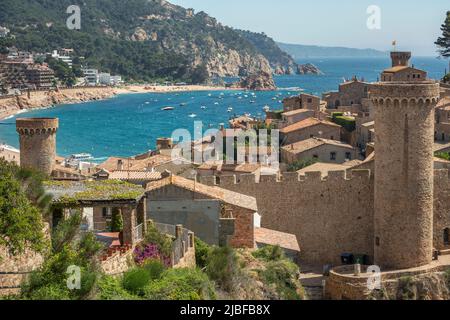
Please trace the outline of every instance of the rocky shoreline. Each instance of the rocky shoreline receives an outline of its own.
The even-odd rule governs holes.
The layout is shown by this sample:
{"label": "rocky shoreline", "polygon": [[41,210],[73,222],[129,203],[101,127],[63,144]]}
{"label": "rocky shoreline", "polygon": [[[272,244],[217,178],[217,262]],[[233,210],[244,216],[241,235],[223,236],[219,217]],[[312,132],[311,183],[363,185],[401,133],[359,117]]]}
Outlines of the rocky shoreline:
{"label": "rocky shoreline", "polygon": [[108,99],[116,95],[117,93],[114,88],[106,87],[94,87],[90,88],[59,89],[58,91],[34,91],[16,96],[0,97],[0,120],[5,118],[27,110],[44,108],[58,104],[65,104],[80,103],[90,101]]}

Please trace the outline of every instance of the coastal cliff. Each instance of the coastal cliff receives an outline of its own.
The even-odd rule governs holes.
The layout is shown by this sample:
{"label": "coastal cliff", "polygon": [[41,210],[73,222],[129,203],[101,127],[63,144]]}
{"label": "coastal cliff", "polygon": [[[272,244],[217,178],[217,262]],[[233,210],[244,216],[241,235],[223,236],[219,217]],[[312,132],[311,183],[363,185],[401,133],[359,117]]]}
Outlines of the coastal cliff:
{"label": "coastal cliff", "polygon": [[[123,75],[123,79],[149,82],[164,79],[169,81],[193,83],[205,83],[210,77],[242,77],[259,72],[296,73],[297,65],[291,57],[280,49],[274,40],[264,34],[238,30],[224,25],[204,12],[198,12],[161,0],[110,0],[105,3],[93,0],[84,0],[82,8],[83,12],[82,29],[75,32],[68,31],[66,25],[67,16],[65,14],[67,7],[74,3],[70,0],[52,1],[15,0],[5,2],[0,11],[0,20],[4,26],[10,29],[10,45],[23,50],[38,52],[50,52],[56,48],[74,48],[74,57],[84,57],[86,65],[115,74]],[[94,55],[91,48],[95,48]]]}
{"label": "coastal cliff", "polygon": [[107,99],[113,97],[116,93],[115,89],[108,87],[94,87],[92,88],[84,88],[62,89],[55,91],[33,91],[29,93],[24,93],[20,96],[4,97],[0,99],[0,119],[13,115],[23,110],[49,107],[56,104],[65,104],[78,103],[95,100]]}

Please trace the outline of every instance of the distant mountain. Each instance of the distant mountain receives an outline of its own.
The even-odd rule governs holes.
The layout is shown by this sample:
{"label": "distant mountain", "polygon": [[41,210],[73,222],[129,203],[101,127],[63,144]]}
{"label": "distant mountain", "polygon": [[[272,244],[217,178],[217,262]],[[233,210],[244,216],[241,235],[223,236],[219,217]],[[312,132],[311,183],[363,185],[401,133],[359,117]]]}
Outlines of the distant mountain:
{"label": "distant mountain", "polygon": [[[292,65],[295,69],[296,64],[290,56],[280,50],[274,41],[263,34],[254,34],[225,26],[212,17],[203,12],[195,13],[193,9],[187,9],[163,0],[0,0],[0,26],[8,27],[14,37],[7,40],[0,38],[0,53],[6,47],[14,45],[20,49],[35,52],[47,52],[60,48],[74,48],[76,56],[85,58],[84,64],[109,72],[122,75],[128,80],[181,80],[189,82],[204,82],[208,77],[241,76],[261,72],[272,73],[276,67],[280,66],[287,69]],[[66,26],[66,20],[69,16],[65,10],[71,5],[79,5],[81,9],[81,30],[69,30]]]}
{"label": "distant mountain", "polygon": [[389,56],[387,52],[380,51],[373,49],[361,49],[341,47],[332,47],[318,46],[308,45],[292,44],[278,43],[278,46],[289,54],[295,59],[314,58],[337,57],[384,57]]}

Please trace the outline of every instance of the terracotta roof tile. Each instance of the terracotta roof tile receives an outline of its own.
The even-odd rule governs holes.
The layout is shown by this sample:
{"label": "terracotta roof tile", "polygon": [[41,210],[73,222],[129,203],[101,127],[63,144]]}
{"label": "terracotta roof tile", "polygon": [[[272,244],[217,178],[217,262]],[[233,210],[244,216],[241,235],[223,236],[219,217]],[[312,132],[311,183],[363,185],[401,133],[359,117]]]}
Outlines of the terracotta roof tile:
{"label": "terracotta roof tile", "polygon": [[280,130],[281,133],[289,133],[297,131],[303,129],[321,124],[336,127],[340,127],[340,126],[334,123],[327,121],[325,121],[314,118],[311,118],[313,117],[303,120],[291,125]]}

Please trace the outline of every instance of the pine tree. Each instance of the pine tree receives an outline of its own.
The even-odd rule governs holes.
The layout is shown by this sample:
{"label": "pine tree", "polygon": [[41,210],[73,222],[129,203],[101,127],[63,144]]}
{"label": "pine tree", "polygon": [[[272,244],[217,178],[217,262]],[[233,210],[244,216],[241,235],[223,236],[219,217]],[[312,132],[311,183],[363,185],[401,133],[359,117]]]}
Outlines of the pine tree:
{"label": "pine tree", "polygon": [[446,58],[450,57],[450,10],[449,12],[448,10],[446,19],[444,23],[441,27],[442,33],[442,37],[439,37],[437,41],[435,43],[439,48],[439,52],[442,57],[446,57]]}

